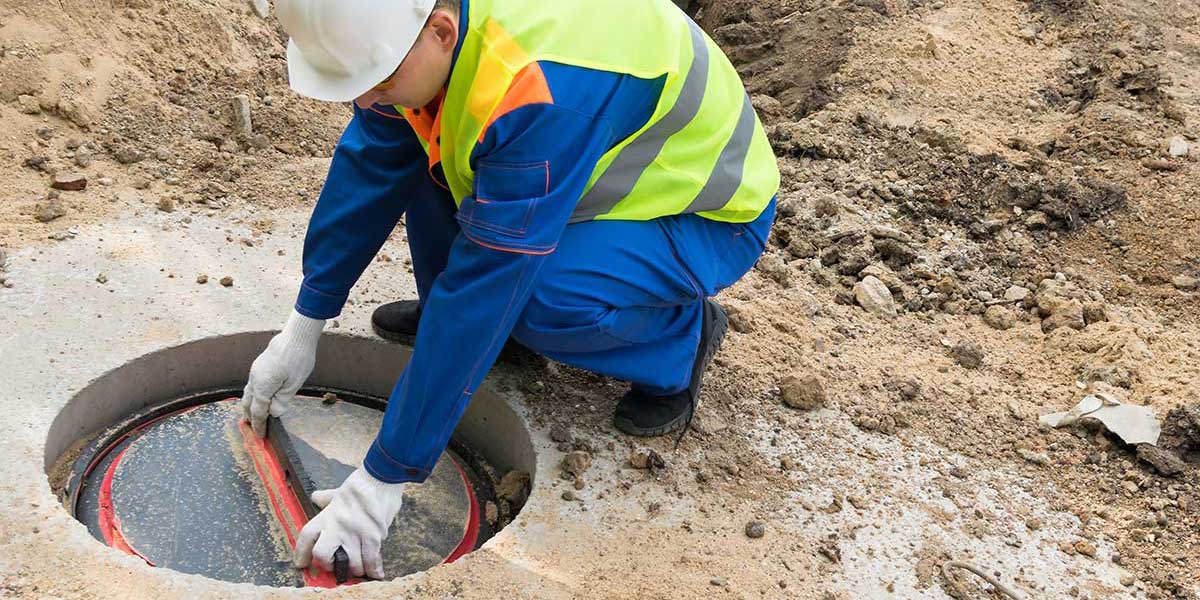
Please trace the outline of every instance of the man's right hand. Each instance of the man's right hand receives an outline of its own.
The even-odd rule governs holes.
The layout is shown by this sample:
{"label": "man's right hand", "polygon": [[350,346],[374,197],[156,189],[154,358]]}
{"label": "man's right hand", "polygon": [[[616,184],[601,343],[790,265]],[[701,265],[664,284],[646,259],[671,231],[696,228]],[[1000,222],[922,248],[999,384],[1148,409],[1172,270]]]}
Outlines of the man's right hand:
{"label": "man's right hand", "polygon": [[293,311],[284,329],[271,340],[267,348],[253,363],[241,402],[244,419],[250,422],[255,433],[261,437],[266,435],[266,422],[268,415],[280,416],[286,404],[303,385],[314,368],[317,346],[325,321],[307,317]]}

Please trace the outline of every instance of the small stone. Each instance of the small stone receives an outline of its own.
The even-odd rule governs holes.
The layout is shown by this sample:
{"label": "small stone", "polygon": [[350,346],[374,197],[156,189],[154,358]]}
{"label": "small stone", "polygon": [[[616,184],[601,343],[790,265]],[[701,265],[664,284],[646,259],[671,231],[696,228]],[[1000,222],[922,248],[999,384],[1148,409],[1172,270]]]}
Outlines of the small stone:
{"label": "small stone", "polygon": [[561,494],[561,498],[565,501],[574,501],[576,498],[576,493],[572,490],[566,490]]}
{"label": "small stone", "polygon": [[974,342],[965,342],[954,346],[951,350],[951,356],[957,363],[967,369],[978,369],[983,363],[984,354],[982,349]]}
{"label": "small stone", "polygon": [[1120,584],[1125,587],[1133,586],[1136,580],[1135,576],[1131,574],[1123,574],[1120,578]]}
{"label": "small stone", "polygon": [[322,397],[322,403],[325,405],[332,405],[337,403],[341,400],[335,393],[331,392],[326,392]]}
{"label": "small stone", "polygon": [[209,278],[207,274],[202,273],[197,275],[196,279],[196,283],[202,285],[208,283]]}
{"label": "small stone", "polygon": [[1190,148],[1188,142],[1181,136],[1174,136],[1169,140],[1168,147],[1168,152],[1171,157],[1186,157],[1189,153]]}
{"label": "small stone", "polygon": [[1044,333],[1049,333],[1057,329],[1064,327],[1077,330],[1083,330],[1086,326],[1084,315],[1083,304],[1077,299],[1052,298],[1038,305],[1048,307],[1050,314],[1042,322],[1042,329]]}
{"label": "small stone", "polygon": [[97,275],[95,279],[97,283],[104,284],[108,282],[108,277],[106,273],[101,272]]}
{"label": "small stone", "polygon": [[88,168],[93,161],[94,157],[93,152],[85,147],[79,147],[75,152],[74,161],[77,166],[81,168]]}
{"label": "small stone", "polygon": [[1026,520],[1026,527],[1032,531],[1040,530],[1043,526],[1042,521],[1038,518],[1032,517]]}
{"label": "small stone", "polygon": [[69,191],[83,191],[87,186],[87,179],[82,173],[60,173],[55,175],[52,181],[51,187],[58,190]]}
{"label": "small stone", "polygon": [[233,129],[234,133],[240,136],[248,138],[252,133],[252,129],[251,110],[249,97],[245,95],[234,95],[231,100],[233,116]]}
{"label": "small stone", "polygon": [[1179,275],[1171,279],[1172,285],[1179,290],[1188,291],[1200,288],[1200,278],[1193,277],[1186,275]]}
{"label": "small stone", "polygon": [[921,382],[913,378],[909,378],[895,384],[895,389],[900,396],[902,400],[908,401],[912,401],[920,397],[922,390],[922,386]]}
{"label": "small stone", "polygon": [[110,177],[101,177],[96,181],[102,186],[111,186],[115,181]]}
{"label": "small stone", "polygon": [[1181,458],[1171,451],[1149,444],[1142,443],[1137,446],[1137,457],[1152,466],[1157,471],[1165,477],[1177,477],[1186,471],[1187,465]]}
{"label": "small stone", "polygon": [[783,403],[792,408],[809,411],[819,409],[825,404],[827,397],[824,382],[820,377],[812,375],[802,377],[790,376],[780,383],[780,392]]}
{"label": "small stone", "polygon": [[551,440],[557,443],[568,443],[572,441],[572,436],[569,428],[560,424],[555,424],[550,431],[550,436]]}
{"label": "small stone", "polygon": [[1012,310],[1000,305],[993,305],[986,310],[983,316],[983,321],[989,326],[998,330],[1007,330],[1013,327],[1015,320],[1015,316]]}
{"label": "small stone", "polygon": [[881,280],[874,276],[868,276],[855,285],[853,290],[855,299],[859,305],[869,312],[889,316],[897,316],[897,311],[892,293]]}
{"label": "small stone", "polygon": [[1123,481],[1122,486],[1126,491],[1132,494],[1139,492],[1139,487],[1136,482],[1130,481]]}
{"label": "small stone", "polygon": [[37,204],[34,211],[34,219],[39,222],[46,223],[57,219],[67,214],[66,207],[60,199],[56,198],[50,198],[45,201]]}
{"label": "small stone", "polygon": [[231,276],[223,276],[220,281],[220,285],[227,287],[232,287],[234,282],[233,277]]}
{"label": "small stone", "polygon": [[572,451],[565,456],[562,461],[562,466],[563,470],[576,476],[581,475],[590,468],[592,460],[591,454],[585,451]]}
{"label": "small stone", "polygon": [[1146,158],[1141,161],[1142,166],[1150,170],[1159,171],[1176,171],[1182,168],[1180,164],[1163,159]]}
{"label": "small stone", "polygon": [[629,460],[630,465],[636,469],[648,469],[653,470],[665,467],[665,461],[657,452],[651,449],[639,449],[631,453]]}
{"label": "small stone", "polygon": [[36,97],[29,95],[19,95],[17,98],[17,105],[18,109],[21,113],[33,115],[38,114],[41,112],[40,104]]}
{"label": "small stone", "polygon": [[1097,555],[1097,549],[1093,544],[1085,540],[1082,540],[1075,543],[1074,548],[1078,554],[1093,558]]}
{"label": "small stone", "polygon": [[170,213],[175,211],[176,207],[174,199],[168,196],[163,196],[157,201],[156,206],[159,211]]}
{"label": "small stone", "polygon": [[1017,450],[1018,454],[1024,459],[1029,462],[1041,466],[1046,466],[1050,464],[1050,457],[1044,453],[1039,453],[1023,448]]}
{"label": "small stone", "polygon": [[52,128],[43,126],[44,127],[40,127],[36,130],[36,134],[41,138],[45,140],[49,140],[53,138],[55,132]]}
{"label": "small stone", "polygon": [[1106,309],[1104,303],[1093,301],[1083,303],[1083,315],[1085,324],[1090,325],[1094,323],[1106,322],[1108,319]]}
{"label": "small stone", "polygon": [[1025,220],[1024,225],[1030,229],[1044,229],[1049,227],[1050,223],[1049,217],[1046,213],[1039,211],[1033,211]]}
{"label": "small stone", "polygon": [[710,579],[710,584],[714,586],[720,587],[724,587],[728,584],[728,580],[726,578],[719,576],[715,576]]}
{"label": "small stone", "polygon": [[762,538],[765,534],[765,524],[759,521],[751,521],[745,525],[745,535],[752,539],[757,539]]}
{"label": "small stone", "polygon": [[1031,293],[1030,289],[1020,286],[1013,285],[1007,289],[1004,296],[1004,300],[1012,302],[1019,302],[1024,301]]}
{"label": "small stone", "polygon": [[496,495],[498,499],[506,502],[516,510],[523,506],[528,496],[530,484],[530,475],[526,472],[514,470],[505,474],[496,488]]}

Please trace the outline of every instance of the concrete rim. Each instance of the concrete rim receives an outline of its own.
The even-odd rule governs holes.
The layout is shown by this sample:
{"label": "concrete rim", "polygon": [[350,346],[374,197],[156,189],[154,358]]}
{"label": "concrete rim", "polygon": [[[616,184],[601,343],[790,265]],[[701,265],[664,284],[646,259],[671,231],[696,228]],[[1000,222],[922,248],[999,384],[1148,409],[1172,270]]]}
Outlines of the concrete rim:
{"label": "concrete rim", "polygon": [[[55,471],[64,455],[78,449],[80,439],[90,438],[148,406],[198,392],[242,387],[250,365],[276,332],[264,331],[212,336],[151,352],[110,370],[87,383],[66,402],[49,427],[44,448],[44,469],[48,477]],[[454,433],[489,460],[499,475],[515,469],[529,473],[533,484],[538,470],[537,453],[523,409],[498,392],[495,380],[512,376],[500,369],[476,393]],[[319,346],[316,367],[305,386],[351,390],[366,395],[386,398],[410,357],[412,351],[405,346],[354,335],[325,333]],[[251,584],[234,584],[140,564],[146,577],[183,577],[203,580],[205,585],[232,586],[243,590]],[[515,535],[526,515],[524,508],[509,526],[492,537],[483,547]],[[117,552],[90,537],[79,522],[75,522],[96,553]],[[263,588],[286,592],[309,593],[302,588]],[[64,506],[55,507],[74,522]],[[425,572],[410,575],[406,579],[421,577]],[[532,493],[525,509],[534,503]]]}

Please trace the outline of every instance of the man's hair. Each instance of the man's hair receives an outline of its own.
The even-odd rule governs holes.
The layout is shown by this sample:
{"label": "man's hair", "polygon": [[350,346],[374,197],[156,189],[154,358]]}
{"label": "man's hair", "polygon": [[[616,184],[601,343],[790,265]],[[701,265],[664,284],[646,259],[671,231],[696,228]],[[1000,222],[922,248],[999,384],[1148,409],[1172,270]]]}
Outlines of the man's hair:
{"label": "man's hair", "polygon": [[456,13],[459,13],[461,8],[461,0],[436,0],[434,8],[441,8],[448,9]]}

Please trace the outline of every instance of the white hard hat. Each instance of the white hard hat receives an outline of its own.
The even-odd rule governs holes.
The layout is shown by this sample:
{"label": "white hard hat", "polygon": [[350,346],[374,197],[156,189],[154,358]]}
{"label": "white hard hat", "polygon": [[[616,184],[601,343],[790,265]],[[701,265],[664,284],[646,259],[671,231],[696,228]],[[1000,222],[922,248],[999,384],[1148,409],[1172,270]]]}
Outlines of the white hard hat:
{"label": "white hard hat", "polygon": [[283,27],[291,37],[287,54],[290,87],[300,94],[320,100],[339,102],[353,100],[384,80],[400,65],[414,44],[434,6],[436,0],[276,0],[276,12]]}

